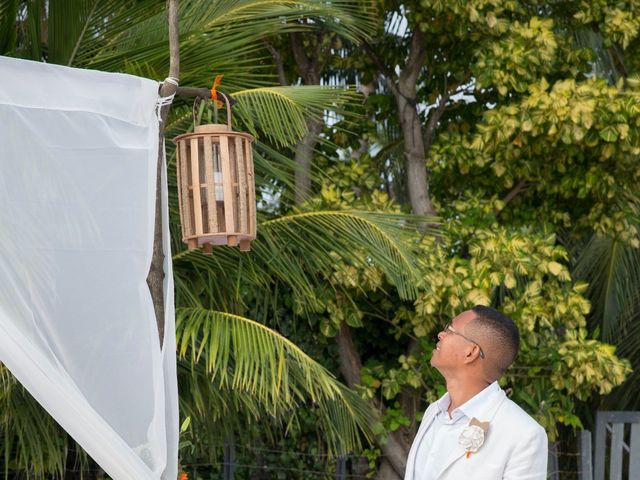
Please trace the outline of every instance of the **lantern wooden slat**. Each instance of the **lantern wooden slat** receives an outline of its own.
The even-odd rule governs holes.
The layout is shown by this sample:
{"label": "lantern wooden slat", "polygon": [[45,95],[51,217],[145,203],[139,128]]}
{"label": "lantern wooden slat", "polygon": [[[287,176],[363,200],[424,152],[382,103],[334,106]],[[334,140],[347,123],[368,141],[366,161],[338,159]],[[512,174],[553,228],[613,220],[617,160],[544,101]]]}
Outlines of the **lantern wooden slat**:
{"label": "lantern wooden slat", "polygon": [[243,140],[237,136],[235,139],[235,148],[237,164],[237,172],[239,195],[238,197],[239,201],[238,209],[240,214],[239,227],[240,232],[245,233],[249,233],[248,226],[247,197],[247,180],[245,164],[245,158],[243,144]]}
{"label": "lantern wooden slat", "polygon": [[195,233],[198,237],[203,234],[202,209],[200,178],[200,171],[198,143],[199,138],[195,137],[190,139],[191,177],[191,184],[193,197],[195,228]]}
{"label": "lantern wooden slat", "polygon": [[207,208],[208,231],[218,231],[217,210],[215,191],[214,159],[213,156],[213,145],[211,137],[205,136],[203,139],[204,143],[205,177],[206,204]]}
{"label": "lantern wooden slat", "polygon": [[234,180],[232,172],[229,147],[228,136],[220,136],[220,163],[222,174],[224,201],[225,223],[225,232],[229,234],[228,239],[229,245],[233,246],[237,245],[237,237],[231,233],[236,231],[235,224],[235,213],[233,187]]}
{"label": "lantern wooden slat", "polygon": [[247,160],[247,172],[248,194],[249,220],[249,235],[255,237],[256,233],[256,217],[255,206],[256,202],[255,195],[255,182],[254,177],[253,156],[250,142],[246,141],[244,142],[245,148],[245,157]]}
{"label": "lantern wooden slat", "polygon": [[[179,201],[180,209],[180,213],[182,220],[182,231],[183,237],[187,237],[188,233],[192,231],[191,213],[192,209],[189,195],[187,162],[182,162],[178,167],[180,172],[178,184],[180,187],[179,197],[182,201]],[[177,154],[183,158],[187,158],[187,147],[186,142],[180,142]]]}
{"label": "lantern wooden slat", "polygon": [[245,133],[232,131],[228,104],[227,124],[199,125],[194,128],[194,132],[181,135],[173,139],[177,146],[177,161],[179,206],[182,222],[183,241],[188,244],[189,249],[201,247],[205,253],[210,253],[212,246],[219,245],[240,246],[240,250],[245,251],[250,250],[250,243],[256,238],[256,207],[252,151],[251,146],[254,137]]}

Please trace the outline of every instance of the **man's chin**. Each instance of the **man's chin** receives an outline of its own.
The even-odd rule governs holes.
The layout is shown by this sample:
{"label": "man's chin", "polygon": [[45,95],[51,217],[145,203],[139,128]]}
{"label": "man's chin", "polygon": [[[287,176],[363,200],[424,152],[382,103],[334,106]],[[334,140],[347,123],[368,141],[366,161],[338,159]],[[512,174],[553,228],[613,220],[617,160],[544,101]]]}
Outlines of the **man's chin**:
{"label": "man's chin", "polygon": [[438,350],[434,348],[431,355],[430,362],[431,366],[438,368],[437,367],[437,357],[439,353],[439,351]]}

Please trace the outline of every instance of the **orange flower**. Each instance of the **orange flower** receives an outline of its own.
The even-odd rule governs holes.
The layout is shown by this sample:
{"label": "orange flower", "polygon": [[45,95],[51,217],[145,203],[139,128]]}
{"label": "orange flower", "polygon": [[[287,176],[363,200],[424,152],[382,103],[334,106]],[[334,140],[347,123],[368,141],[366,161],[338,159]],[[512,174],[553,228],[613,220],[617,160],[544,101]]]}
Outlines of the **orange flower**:
{"label": "orange flower", "polygon": [[222,73],[221,75],[217,75],[214,80],[213,84],[211,88],[211,99],[215,104],[217,108],[221,108],[225,105],[218,99],[217,87],[219,86],[224,75]]}
{"label": "orange flower", "polygon": [[188,474],[186,472],[182,471],[179,474],[178,480],[188,480]]}

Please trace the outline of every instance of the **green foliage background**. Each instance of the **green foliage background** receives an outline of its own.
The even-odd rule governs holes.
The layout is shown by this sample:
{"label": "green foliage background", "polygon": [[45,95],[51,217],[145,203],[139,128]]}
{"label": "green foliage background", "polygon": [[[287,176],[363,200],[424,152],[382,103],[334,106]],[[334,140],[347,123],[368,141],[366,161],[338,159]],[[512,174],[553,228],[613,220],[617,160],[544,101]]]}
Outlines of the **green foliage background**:
{"label": "green foliage background", "polygon": [[[181,2],[182,83],[207,87],[215,74],[225,73],[222,89],[237,98],[236,127],[256,135],[256,177],[262,197],[257,239],[248,255],[221,248],[210,256],[185,251],[180,239],[174,178],[170,178],[183,427],[180,459],[192,478],[217,478],[224,437],[234,439],[240,461],[291,465],[292,470],[331,471],[335,453],[365,455],[370,477],[385,459],[384,446],[397,438],[409,443],[424,408],[446,390],[441,377],[428,363],[440,327],[459,312],[476,304],[492,304],[515,318],[523,337],[520,356],[501,381],[503,388],[547,429],[550,439],[569,438],[574,429],[592,426],[595,409],[640,409],[640,249],[638,200],[640,179],[640,1],[425,0],[381,2],[226,2]],[[62,3],[1,0],[0,5],[0,53],[88,68],[134,73],[160,79],[169,71],[162,1],[73,1],[71,13],[61,15]],[[95,478],[95,469],[51,420],[32,424],[38,408],[6,370],[2,370],[0,433],[6,477],[57,477],[75,461],[86,478]],[[425,135],[425,169],[437,219],[410,216],[402,123],[387,80],[405,68],[418,31],[426,52],[414,78],[415,108]],[[314,153],[312,194],[304,204],[295,203],[294,150],[310,119],[323,120],[324,128]],[[300,84],[301,66],[289,49],[293,37],[322,55],[320,76],[325,85],[356,83],[367,92]],[[353,352],[363,363],[353,390],[344,386],[344,358],[334,339],[347,331],[353,340]],[[168,137],[190,127],[191,105],[176,103],[168,127]],[[292,86],[278,86],[274,47],[281,53],[281,68]],[[283,478],[315,478],[290,471]],[[274,450],[256,454],[255,446]]]}

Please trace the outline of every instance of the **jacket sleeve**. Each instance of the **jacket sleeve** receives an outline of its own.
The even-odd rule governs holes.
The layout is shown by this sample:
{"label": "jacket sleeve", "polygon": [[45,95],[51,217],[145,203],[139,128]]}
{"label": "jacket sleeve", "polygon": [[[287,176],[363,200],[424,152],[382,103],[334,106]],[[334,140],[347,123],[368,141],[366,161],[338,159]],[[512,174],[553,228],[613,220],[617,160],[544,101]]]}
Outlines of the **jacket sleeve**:
{"label": "jacket sleeve", "polygon": [[545,480],[547,476],[548,446],[548,441],[546,433],[544,429],[537,424],[535,428],[526,433],[517,444],[507,463],[504,473],[503,480]]}

